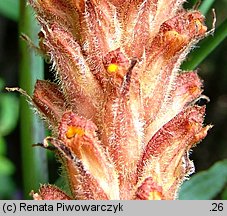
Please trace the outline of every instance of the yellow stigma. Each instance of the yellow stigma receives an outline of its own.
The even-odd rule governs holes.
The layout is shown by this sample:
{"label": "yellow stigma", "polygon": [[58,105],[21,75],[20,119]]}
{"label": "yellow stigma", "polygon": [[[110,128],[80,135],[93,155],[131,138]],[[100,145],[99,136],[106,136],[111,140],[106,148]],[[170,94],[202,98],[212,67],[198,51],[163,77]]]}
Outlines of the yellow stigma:
{"label": "yellow stigma", "polygon": [[69,126],[69,127],[66,133],[66,137],[69,139],[75,136],[75,135],[82,136],[86,133],[85,132],[82,128],[73,126]]}
{"label": "yellow stigma", "polygon": [[204,31],[206,31],[206,27],[204,26],[203,25],[200,21],[200,20],[197,19],[193,22],[195,22],[197,33],[199,33],[199,31],[204,29]]}
{"label": "yellow stigma", "polygon": [[162,198],[161,193],[155,190],[149,193],[149,195],[148,200],[161,200]]}
{"label": "yellow stigma", "polygon": [[188,40],[188,36],[183,34],[181,34],[174,30],[170,30],[170,31],[165,32],[164,37],[164,41],[169,47],[166,57],[168,58],[175,54],[175,53],[181,49]]}
{"label": "yellow stigma", "polygon": [[116,64],[112,63],[108,65],[107,70],[109,73],[114,73],[118,71],[119,66]]}

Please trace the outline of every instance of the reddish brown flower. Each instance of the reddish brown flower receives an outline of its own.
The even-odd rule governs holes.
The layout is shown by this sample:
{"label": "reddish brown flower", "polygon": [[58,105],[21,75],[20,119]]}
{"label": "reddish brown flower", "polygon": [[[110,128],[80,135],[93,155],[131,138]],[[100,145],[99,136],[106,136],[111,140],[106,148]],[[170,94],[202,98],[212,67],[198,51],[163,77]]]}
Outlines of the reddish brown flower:
{"label": "reddish brown flower", "polygon": [[[206,108],[195,105],[195,101],[200,97],[202,90],[202,84],[196,72],[184,72],[178,68],[193,45],[205,35],[207,29],[204,25],[204,17],[197,11],[186,11],[182,6],[184,0],[131,0],[28,0],[36,12],[37,18],[42,28],[40,35],[40,49],[52,62],[59,80],[58,85],[45,81],[37,81],[33,97],[33,102],[42,116],[46,119],[53,132],[53,137],[47,137],[43,146],[53,145],[65,171],[71,191],[72,199],[175,199],[180,185],[193,170],[193,163],[189,160],[188,155],[191,148],[205,137],[210,126],[203,127],[203,118]],[[34,199],[70,199],[61,190],[49,185],[43,185],[38,194],[33,194]]]}

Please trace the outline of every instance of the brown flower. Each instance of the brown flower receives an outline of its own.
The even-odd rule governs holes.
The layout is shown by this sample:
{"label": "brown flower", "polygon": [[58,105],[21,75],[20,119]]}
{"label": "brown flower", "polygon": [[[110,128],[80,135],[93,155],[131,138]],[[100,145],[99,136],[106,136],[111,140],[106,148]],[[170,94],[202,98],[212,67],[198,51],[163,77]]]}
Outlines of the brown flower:
{"label": "brown flower", "polygon": [[[36,85],[33,97],[33,102],[42,116],[46,119],[53,132],[53,137],[47,137],[43,146],[48,148],[48,142],[53,145],[56,153],[62,162],[63,169],[66,171],[73,199],[175,199],[180,185],[183,181],[193,170],[193,163],[189,160],[188,155],[191,148],[205,137],[210,126],[203,127],[203,118],[206,108],[195,105],[195,101],[200,97],[202,84],[196,72],[183,72],[179,68],[186,55],[194,44],[205,35],[204,17],[197,11],[187,11],[182,8],[183,0],[124,0],[28,0],[36,12],[37,18],[42,28],[39,35],[41,51],[50,58],[56,71],[56,76],[59,80],[59,84],[39,80]],[[70,199],[61,190],[49,185],[43,185],[38,194],[33,194],[34,199]]]}

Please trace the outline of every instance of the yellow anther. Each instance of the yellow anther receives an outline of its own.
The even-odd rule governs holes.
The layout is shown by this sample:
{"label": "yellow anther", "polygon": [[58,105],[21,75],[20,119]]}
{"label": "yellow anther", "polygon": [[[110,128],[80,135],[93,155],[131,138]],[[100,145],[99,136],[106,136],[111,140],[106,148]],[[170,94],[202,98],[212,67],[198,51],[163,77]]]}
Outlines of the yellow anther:
{"label": "yellow anther", "polygon": [[169,40],[175,38],[179,36],[179,33],[178,32],[174,30],[169,30],[171,31],[167,31],[165,34],[166,38]]}
{"label": "yellow anther", "polygon": [[75,136],[75,135],[82,136],[86,133],[85,132],[82,128],[78,127],[70,126],[69,127],[66,133],[66,137],[69,139]]}
{"label": "yellow anther", "polygon": [[107,70],[109,73],[114,73],[118,71],[119,66],[116,64],[112,63],[108,65]]}

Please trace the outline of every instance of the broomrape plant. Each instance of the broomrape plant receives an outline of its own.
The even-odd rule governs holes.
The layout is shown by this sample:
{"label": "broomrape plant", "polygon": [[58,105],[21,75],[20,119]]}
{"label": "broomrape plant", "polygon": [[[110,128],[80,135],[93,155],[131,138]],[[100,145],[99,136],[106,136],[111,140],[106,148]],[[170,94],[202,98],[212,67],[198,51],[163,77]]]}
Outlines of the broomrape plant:
{"label": "broomrape plant", "polygon": [[55,71],[58,84],[42,80],[37,81],[31,101],[52,131],[52,136],[45,139],[42,147],[53,150],[61,162],[63,171],[66,175],[71,191],[68,195],[57,187],[50,185],[42,185],[38,193],[33,192],[33,199],[115,199],[134,199],[151,200],[176,199],[179,188],[182,183],[194,170],[193,163],[189,158],[189,154],[192,147],[203,139],[211,126],[202,126],[206,107],[196,105],[196,101],[202,97],[202,82],[195,71],[181,71],[180,66],[189,51],[198,41],[209,33],[204,23],[204,18],[199,11],[195,10],[186,11],[182,6],[184,0],[52,0],[29,0],[30,5],[34,8],[37,19],[41,26],[39,49],[44,56],[52,62]]}

